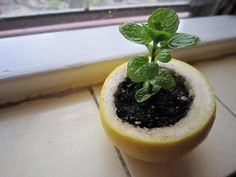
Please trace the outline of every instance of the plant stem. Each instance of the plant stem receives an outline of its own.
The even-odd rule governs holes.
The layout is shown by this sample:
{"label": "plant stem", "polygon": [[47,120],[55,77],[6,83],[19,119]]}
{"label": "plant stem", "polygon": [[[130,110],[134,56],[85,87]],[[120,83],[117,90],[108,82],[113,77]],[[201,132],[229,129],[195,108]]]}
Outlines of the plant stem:
{"label": "plant stem", "polygon": [[151,62],[153,63],[155,60],[155,55],[157,46],[157,42],[155,41],[153,41],[153,45],[151,55]]}

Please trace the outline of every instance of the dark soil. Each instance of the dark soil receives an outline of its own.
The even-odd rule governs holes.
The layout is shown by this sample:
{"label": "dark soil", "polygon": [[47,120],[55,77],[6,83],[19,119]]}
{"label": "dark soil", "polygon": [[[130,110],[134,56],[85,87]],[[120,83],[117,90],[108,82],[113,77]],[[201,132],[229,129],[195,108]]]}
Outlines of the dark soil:
{"label": "dark soil", "polygon": [[117,116],[122,120],[136,126],[149,128],[149,129],[157,127],[163,127],[173,125],[186,115],[193,101],[193,97],[189,95],[188,88],[184,85],[184,81],[181,77],[176,77],[176,87],[169,89],[162,89],[155,95],[154,95],[149,99],[142,103],[137,102],[134,97],[136,91],[142,87],[143,83],[133,83],[130,79],[126,78],[123,82],[119,84],[118,89],[114,96],[115,96],[115,105],[117,109],[116,112]]}

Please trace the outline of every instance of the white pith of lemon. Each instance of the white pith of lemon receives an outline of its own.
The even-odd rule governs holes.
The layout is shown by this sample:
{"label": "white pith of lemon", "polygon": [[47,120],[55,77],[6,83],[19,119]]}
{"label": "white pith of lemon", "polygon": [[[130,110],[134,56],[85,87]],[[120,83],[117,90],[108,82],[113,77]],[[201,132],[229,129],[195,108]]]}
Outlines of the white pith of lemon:
{"label": "white pith of lemon", "polygon": [[100,97],[100,115],[103,125],[108,136],[114,145],[128,155],[138,159],[153,162],[170,159],[180,156],[190,151],[204,140],[208,134],[211,128],[215,118],[216,103],[214,94],[208,81],[200,72],[188,64],[177,60],[173,59],[168,63],[159,63],[161,67],[164,67],[173,71],[179,75],[185,78],[185,85],[192,89],[189,91],[194,95],[194,99],[189,111],[188,111],[187,115],[174,125],[161,128],[154,128],[150,129],[137,127],[125,122],[118,118],[116,114],[116,108],[114,104],[114,94],[117,90],[119,83],[123,81],[127,76],[126,69],[127,71],[127,63],[124,64],[116,68],[107,78],[103,86]]}

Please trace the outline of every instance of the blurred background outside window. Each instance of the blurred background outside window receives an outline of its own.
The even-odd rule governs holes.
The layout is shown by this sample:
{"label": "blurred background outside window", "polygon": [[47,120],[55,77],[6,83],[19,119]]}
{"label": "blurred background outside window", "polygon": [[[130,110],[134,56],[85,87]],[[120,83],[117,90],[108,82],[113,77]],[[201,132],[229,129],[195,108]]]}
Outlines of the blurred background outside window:
{"label": "blurred background outside window", "polygon": [[[154,6],[159,5],[157,6],[166,5],[170,6],[173,5],[184,5],[188,4],[193,7],[201,7],[205,14],[206,15],[210,15],[210,10],[213,13],[235,13],[235,0],[0,0],[0,17],[14,17],[30,15],[42,14],[63,12],[74,11],[90,11],[98,9],[107,9],[131,7],[135,7],[140,6],[138,7]],[[205,12],[208,11],[208,14]]]}
{"label": "blurred background outside window", "polygon": [[236,0],[0,0],[0,36],[2,31],[27,28],[49,26],[61,24],[65,25],[70,23],[83,23],[83,25],[70,25],[76,28],[90,26],[92,21],[92,26],[107,25],[120,23],[122,22],[121,17],[125,21],[129,20],[132,21],[144,21],[147,16],[148,15],[157,8],[162,7],[171,7],[179,13],[180,18],[194,17],[215,15],[234,14],[236,13]]}
{"label": "blurred background outside window", "polygon": [[175,5],[186,4],[190,3],[190,0],[0,0],[0,6],[1,4],[0,12],[0,16],[3,17],[13,17],[29,15],[61,12],[72,11],[76,10],[81,11],[92,10],[90,11],[97,9],[119,8],[139,6],[146,7],[144,6],[167,5]]}

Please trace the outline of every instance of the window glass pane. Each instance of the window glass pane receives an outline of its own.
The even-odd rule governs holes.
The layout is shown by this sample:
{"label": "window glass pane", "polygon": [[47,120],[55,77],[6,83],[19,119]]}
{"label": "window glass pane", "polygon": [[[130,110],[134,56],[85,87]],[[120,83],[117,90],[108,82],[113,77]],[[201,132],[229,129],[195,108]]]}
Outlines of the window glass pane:
{"label": "window glass pane", "polygon": [[0,17],[9,17],[31,15],[49,13],[61,12],[73,10],[83,10],[86,6],[86,0],[0,0]]}
{"label": "window glass pane", "polygon": [[191,0],[89,0],[90,2],[90,7],[101,7],[105,8],[110,7],[123,7],[142,6],[159,5],[175,4],[190,3]]}
{"label": "window glass pane", "polygon": [[175,4],[188,3],[191,1],[189,0],[0,0],[0,17],[15,17],[20,16],[50,13],[64,12],[76,10],[82,11],[86,9],[93,10],[91,9],[102,8],[114,8],[138,6],[145,6],[167,4]]}

